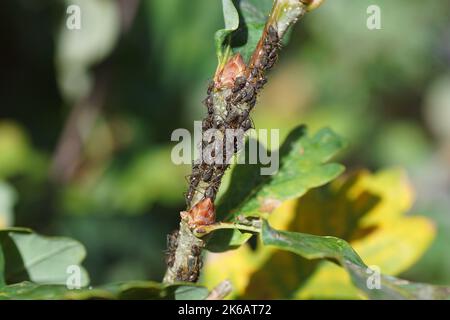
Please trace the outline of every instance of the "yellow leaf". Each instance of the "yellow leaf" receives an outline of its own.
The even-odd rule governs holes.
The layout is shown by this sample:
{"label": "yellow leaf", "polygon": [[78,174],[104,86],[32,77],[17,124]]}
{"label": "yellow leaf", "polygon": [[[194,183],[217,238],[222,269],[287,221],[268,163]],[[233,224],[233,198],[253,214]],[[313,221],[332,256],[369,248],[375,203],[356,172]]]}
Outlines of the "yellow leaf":
{"label": "yellow leaf", "polygon": [[[201,283],[211,289],[225,279],[229,279],[233,286],[233,293],[231,297],[237,297],[243,295],[249,283],[252,274],[258,270],[265,260],[269,259],[275,250],[270,248],[266,248],[252,251],[248,245],[244,245],[237,249],[223,253],[208,253],[205,262],[205,266],[202,275]],[[269,219],[272,225],[277,228],[286,228],[293,218],[294,209],[296,205],[294,201],[287,201],[273,212]]]}
{"label": "yellow leaf", "polygon": [[373,224],[388,223],[390,219],[394,219],[404,214],[411,208],[414,198],[414,193],[405,171],[399,168],[394,168],[381,171],[373,175],[368,172],[361,173],[359,178],[354,187],[350,190],[350,194],[353,195],[366,191],[374,195],[379,196],[380,200],[376,207],[361,219],[361,225],[367,226]]}
{"label": "yellow leaf", "polygon": [[[418,260],[429,246],[434,238],[435,234],[434,226],[427,218],[416,216],[414,217],[404,217],[397,220],[390,224],[384,224],[366,237],[355,241],[351,243],[352,246],[369,267],[374,265],[380,268],[381,273],[388,275],[396,275],[404,271]],[[320,266],[309,280],[306,285],[300,288],[294,297],[301,299],[324,299],[328,298],[357,299],[363,297],[353,285],[347,273],[341,267],[329,262],[322,262]]]}
{"label": "yellow leaf", "polygon": [[[360,171],[337,180],[325,187],[312,190],[301,198],[283,203],[269,218],[270,222],[275,228],[319,235],[332,235],[348,240],[368,265],[377,265],[383,274],[395,275],[406,270],[420,258],[433,240],[435,233],[434,225],[424,217],[404,217],[405,212],[411,208],[413,199],[413,192],[404,171],[400,169],[389,169],[373,174],[367,171]],[[235,297],[262,299],[275,298],[317,299],[330,298],[360,299],[365,297],[352,284],[348,274],[338,266],[328,261],[309,261],[287,252],[278,251],[258,244],[255,250],[246,245],[237,250],[213,256],[206,263],[204,282],[211,287],[226,278],[230,279],[236,288]]]}
{"label": "yellow leaf", "polygon": [[233,297],[241,295],[244,291],[247,285],[251,275],[258,267],[259,263],[252,253],[250,247],[245,244],[238,249],[221,253],[208,253],[208,254],[205,260],[205,265],[201,282],[210,289],[214,288],[219,283],[225,279],[230,280],[233,286]]}
{"label": "yellow leaf", "polygon": [[376,265],[380,267],[383,274],[390,275],[396,275],[406,270],[417,261],[431,244],[435,234],[435,228],[432,222],[424,217],[416,216],[404,217],[396,220],[389,224],[382,224],[373,232],[366,237],[362,238],[351,243],[353,247],[361,256],[367,265]]}
{"label": "yellow leaf", "polygon": [[352,285],[349,274],[344,269],[331,262],[323,261],[317,268],[315,272],[308,280],[305,285],[300,287],[294,295],[294,299],[359,299],[364,297],[357,288]]}

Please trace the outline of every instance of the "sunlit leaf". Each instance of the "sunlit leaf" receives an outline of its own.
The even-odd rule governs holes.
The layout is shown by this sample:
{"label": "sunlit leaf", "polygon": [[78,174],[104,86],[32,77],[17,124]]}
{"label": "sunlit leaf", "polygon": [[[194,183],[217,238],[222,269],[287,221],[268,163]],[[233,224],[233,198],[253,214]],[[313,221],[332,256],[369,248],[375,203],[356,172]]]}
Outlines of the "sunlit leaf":
{"label": "sunlit leaf", "polygon": [[[351,243],[356,252],[361,256],[367,265],[372,266],[377,266],[383,274],[390,275],[396,275],[406,270],[419,259],[430,245],[434,237],[435,232],[433,224],[429,220],[422,217],[403,217],[390,224],[384,224],[368,235]],[[348,275],[345,271],[333,264],[328,262],[322,262],[321,264],[310,277],[305,285],[301,287],[295,295],[296,298],[304,299],[307,298],[334,298],[338,297],[348,299],[355,299],[362,296],[355,290]]]}
{"label": "sunlit leaf", "polygon": [[345,146],[344,141],[329,129],[322,129],[313,136],[308,136],[305,127],[301,126],[293,130],[286,139],[279,151],[280,167],[276,174],[269,176],[261,176],[259,165],[237,165],[232,174],[231,182],[232,186],[222,198],[218,210],[218,219],[231,220],[238,215],[249,216],[263,216],[271,213],[286,200],[298,197],[306,193],[309,189],[323,185],[337,177],[344,169],[342,165],[335,163],[326,163]]}
{"label": "sunlit leaf", "polygon": [[[321,235],[332,235],[349,241],[354,248],[367,264],[379,267],[384,274],[395,275],[406,270],[421,257],[434,239],[435,231],[433,224],[423,217],[404,217],[405,213],[412,207],[413,193],[410,183],[402,169],[389,169],[372,174],[367,171],[360,171],[340,178],[324,187],[311,190],[299,199],[287,201],[270,215],[269,222],[278,229]],[[233,284],[237,289],[236,295],[247,298],[290,298],[311,299],[336,298],[359,299],[367,296],[356,289],[347,273],[336,265],[325,261],[312,261],[264,246],[257,245],[256,250],[241,249],[227,253],[222,259],[220,255],[215,255],[215,259],[207,262],[205,281],[209,285],[219,281],[221,277],[239,280],[240,285]],[[240,265],[244,261],[252,261],[252,268],[236,277],[234,270],[227,265]],[[209,262],[222,266],[220,272],[209,266]],[[283,274],[279,274],[280,269],[284,270]]]}
{"label": "sunlit leaf", "polygon": [[264,244],[274,246],[280,249],[292,252],[308,259],[332,259],[347,270],[351,277],[354,284],[371,298],[376,299],[450,299],[450,287],[445,287],[414,283],[403,280],[390,276],[380,275],[380,289],[369,287],[368,283],[371,281],[372,272],[368,272],[368,267],[361,259],[351,246],[345,241],[336,237],[324,236],[317,236],[308,234],[283,231],[278,231],[271,228],[265,221],[261,236]]}

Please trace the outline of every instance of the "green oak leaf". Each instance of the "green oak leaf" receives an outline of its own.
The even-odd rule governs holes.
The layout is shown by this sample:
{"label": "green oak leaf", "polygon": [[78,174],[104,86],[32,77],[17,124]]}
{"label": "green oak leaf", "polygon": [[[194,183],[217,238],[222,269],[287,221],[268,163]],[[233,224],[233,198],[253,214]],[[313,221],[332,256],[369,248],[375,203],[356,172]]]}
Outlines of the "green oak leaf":
{"label": "green oak leaf", "polygon": [[[223,4],[225,20],[225,25],[228,22],[238,23],[238,25],[234,24],[228,24],[233,27],[227,28],[218,31],[215,38],[219,61],[222,61],[224,54],[224,42],[227,36],[230,36],[231,38],[229,43],[234,53],[240,53],[246,63],[248,63],[261,37],[270,13],[274,4],[274,0],[235,0],[231,1],[224,1]],[[289,38],[290,30],[288,30],[283,39],[283,44],[286,44]],[[232,4],[234,9],[230,9]]]}
{"label": "green oak leaf", "polygon": [[80,274],[81,286],[85,286],[89,284],[89,278],[87,273],[80,265],[86,254],[85,249],[81,243],[70,238],[56,237],[47,237],[39,235],[27,229],[19,228],[8,229],[0,230],[0,246],[3,256],[3,262],[4,266],[0,276],[4,283],[8,284],[12,284],[24,281],[31,281],[35,283],[46,284],[65,284],[69,276],[68,267],[73,265],[80,266]]}
{"label": "green oak leaf", "polygon": [[240,18],[240,24],[238,29],[232,35],[231,45],[235,53],[240,53],[247,64],[256,47],[258,42],[261,37],[269,14],[273,5],[273,0],[242,0],[237,2],[237,7]]}
{"label": "green oak leaf", "polygon": [[[255,49],[264,29],[267,20],[273,5],[273,0],[222,0],[225,24],[225,28],[217,31],[215,35],[216,50],[219,59],[219,63],[223,61],[224,56],[226,56],[226,48],[231,48],[227,45],[230,45],[234,53],[240,53],[247,64]],[[225,46],[224,43],[229,35],[232,38]]]}
{"label": "green oak leaf", "polygon": [[0,287],[0,300],[74,300],[97,299],[114,299],[114,295],[107,291],[98,289],[79,289],[69,290],[65,285],[47,284],[38,284],[27,281],[26,281],[2,287]]}
{"label": "green oak leaf", "polygon": [[344,168],[341,164],[327,162],[341,150],[345,147],[345,142],[331,130],[326,128],[319,131],[313,136],[308,136],[305,126],[299,126],[290,133],[279,150],[280,168],[274,175],[262,176],[260,173],[261,165],[237,165],[232,172],[230,187],[221,199],[217,210],[218,220],[223,221],[231,221],[239,215],[246,216],[265,216],[273,211],[284,201],[302,196],[310,189],[323,185],[334,179],[343,172]]}
{"label": "green oak leaf", "polygon": [[264,245],[274,246],[282,250],[290,251],[307,259],[326,259],[331,260],[343,267],[349,274],[355,286],[366,293],[370,299],[450,299],[450,287],[427,285],[429,284],[414,283],[394,277],[380,274],[380,288],[369,288],[368,283],[373,281],[372,277],[373,273],[349,244],[345,241],[336,237],[326,236],[319,236],[307,234],[276,230],[270,227],[268,223],[264,220],[261,236]]}
{"label": "green oak leaf", "polygon": [[[233,221],[239,215],[243,216],[262,217],[266,216],[287,200],[300,197],[310,189],[323,185],[334,179],[343,172],[344,167],[336,163],[325,163],[345,147],[346,143],[330,129],[322,129],[313,136],[308,136],[305,126],[299,126],[292,131],[279,150],[280,167],[277,173],[271,176],[264,176],[260,174],[261,165],[244,164],[235,166],[231,178],[231,186],[220,200],[217,210],[217,221]],[[249,234],[233,229],[214,232],[208,242],[207,249],[214,252],[220,252],[237,248],[250,238]]]}
{"label": "green oak leaf", "polygon": [[55,237],[46,237],[39,235],[28,229],[22,228],[11,228],[0,230],[0,300],[11,299],[79,300],[94,299],[117,299],[121,300],[140,299],[160,299],[193,300],[205,299],[209,293],[207,288],[192,283],[177,283],[169,285],[150,281],[136,281],[108,284],[94,288],[86,287],[89,283],[89,279],[85,270],[81,266],[81,289],[69,289],[66,285],[66,280],[71,275],[66,272],[68,267],[74,265],[79,266],[85,256],[85,248],[78,242],[69,238]]}

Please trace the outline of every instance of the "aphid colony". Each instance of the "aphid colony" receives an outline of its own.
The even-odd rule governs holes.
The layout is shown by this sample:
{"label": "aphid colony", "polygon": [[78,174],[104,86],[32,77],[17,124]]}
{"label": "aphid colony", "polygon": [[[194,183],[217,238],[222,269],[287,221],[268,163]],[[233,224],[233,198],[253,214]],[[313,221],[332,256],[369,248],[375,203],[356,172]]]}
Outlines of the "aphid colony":
{"label": "aphid colony", "polygon": [[187,270],[179,269],[177,271],[177,281],[197,282],[203,263],[201,256],[202,249],[198,246],[194,245],[191,248],[191,252],[188,257]]}
{"label": "aphid colony", "polygon": [[[245,132],[252,127],[252,121],[248,115],[256,103],[257,95],[267,81],[265,74],[277,61],[278,52],[281,47],[277,31],[273,26],[269,26],[265,32],[265,36],[258,45],[255,55],[252,59],[249,67],[246,66],[239,53],[232,57],[216,80],[211,82],[207,91],[207,97],[203,102],[207,108],[208,113],[202,124],[203,133],[209,129],[218,129],[224,132],[227,129],[241,129]],[[203,198],[210,198],[214,201],[223,175],[228,166],[226,159],[220,164],[213,165],[202,163],[193,165],[192,172],[189,178],[189,187],[185,197],[189,208],[201,180],[208,186],[204,190]],[[226,91],[226,113],[216,110],[214,104],[214,94],[216,90]],[[213,137],[210,141],[202,141],[202,148],[215,142]],[[234,140],[234,153],[238,152],[241,145]],[[224,149],[222,154],[226,156],[226,140],[222,144]]]}

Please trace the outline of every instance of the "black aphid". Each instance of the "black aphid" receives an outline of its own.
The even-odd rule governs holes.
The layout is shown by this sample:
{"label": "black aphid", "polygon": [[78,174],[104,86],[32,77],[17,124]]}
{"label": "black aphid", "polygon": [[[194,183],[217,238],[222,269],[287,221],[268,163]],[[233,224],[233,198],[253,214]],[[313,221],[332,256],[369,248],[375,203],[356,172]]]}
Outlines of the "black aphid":
{"label": "black aphid", "polygon": [[235,79],[234,85],[232,89],[232,92],[235,93],[241,90],[245,85],[247,81],[246,77],[242,76],[240,76]]}
{"label": "black aphid", "polygon": [[178,230],[176,230],[171,233],[167,235],[167,249],[165,253],[166,253],[166,264],[170,267],[172,267],[175,261],[175,255],[178,244]]}
{"label": "black aphid", "polygon": [[202,176],[202,180],[205,182],[209,182],[210,181],[212,177],[214,172],[214,168],[213,167],[209,167],[203,172]]}

